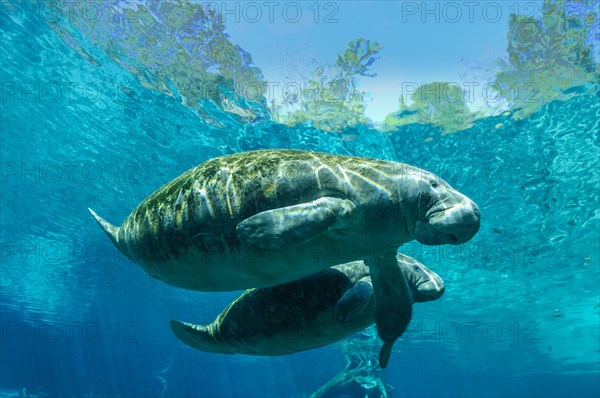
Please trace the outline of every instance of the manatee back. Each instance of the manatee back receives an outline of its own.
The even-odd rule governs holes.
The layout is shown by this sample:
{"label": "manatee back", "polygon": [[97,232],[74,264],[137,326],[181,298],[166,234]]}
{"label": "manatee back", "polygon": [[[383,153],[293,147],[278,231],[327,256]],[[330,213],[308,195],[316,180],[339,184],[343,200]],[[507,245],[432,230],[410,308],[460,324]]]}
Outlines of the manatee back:
{"label": "manatee back", "polygon": [[292,336],[300,334],[304,331],[325,312],[331,312],[339,299],[353,283],[342,272],[332,269],[328,269],[300,280],[268,288],[252,289],[247,291],[234,302],[219,316],[215,322],[219,330],[219,338],[225,342],[242,346],[262,340],[266,340],[279,336]]}
{"label": "manatee back", "polygon": [[[400,175],[414,169],[401,163],[296,150],[265,150],[239,153],[209,160],[186,172],[160,188],[142,201],[126,219],[118,230],[118,248],[133,261],[148,266],[158,274],[162,274],[164,265],[187,256],[210,256],[239,252],[241,245],[236,233],[236,227],[242,221],[261,212],[311,201],[324,196],[330,196],[348,199],[371,210],[365,221],[372,220],[389,220],[388,224],[395,228],[395,221],[400,215],[389,213],[396,200],[394,190]],[[366,225],[367,230],[378,227]]]}
{"label": "manatee back", "polygon": [[336,325],[333,316],[335,305],[348,289],[360,279],[368,274],[368,268],[360,261],[341,266],[337,266],[296,281],[272,287],[248,290],[220,314],[213,324],[218,332],[214,334],[218,340],[228,345],[237,346],[242,353],[265,355],[278,355],[310,348],[329,343],[329,335],[336,336],[344,326]]}
{"label": "manatee back", "polygon": [[[169,260],[186,252],[192,247],[209,254],[237,248],[239,244],[236,234],[236,226],[243,220],[260,212],[310,201],[327,194],[342,196],[349,195],[349,188],[343,180],[327,172],[340,162],[348,162],[348,158],[334,155],[290,150],[265,150],[240,153],[211,159],[188,171],[161,187],[142,201],[123,223],[119,232],[119,248],[134,261],[151,263]],[[321,168],[320,177],[314,171]]]}

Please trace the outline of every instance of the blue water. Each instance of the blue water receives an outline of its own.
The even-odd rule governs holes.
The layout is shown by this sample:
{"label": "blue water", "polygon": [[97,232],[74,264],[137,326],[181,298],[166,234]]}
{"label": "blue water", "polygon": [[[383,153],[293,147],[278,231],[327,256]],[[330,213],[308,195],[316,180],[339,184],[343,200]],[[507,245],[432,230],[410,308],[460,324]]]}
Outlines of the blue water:
{"label": "blue water", "polygon": [[345,343],[282,357],[222,356],[195,351],[178,341],[167,326],[170,318],[209,323],[240,292],[218,293],[189,292],[161,283],[118,254],[86,210],[90,206],[116,225],[153,190],[200,162],[219,155],[261,148],[296,148],[409,162],[440,175],[475,201],[482,212],[482,229],[470,243],[455,247],[426,247],[412,242],[401,249],[443,276],[447,291],[441,300],[417,305],[408,331],[397,344],[388,369],[373,374],[392,387],[393,397],[597,397],[600,393],[600,103],[598,95],[583,89],[569,99],[540,103],[537,111],[521,119],[509,112],[476,120],[471,127],[450,135],[427,124],[409,124],[385,133],[364,123],[335,132],[321,131],[306,124],[292,127],[271,121],[262,103],[237,102],[254,113],[248,120],[204,103],[212,119],[182,101],[181,95],[161,92],[98,46],[77,52],[60,38],[56,28],[33,17],[2,17],[1,180],[0,369],[0,396],[131,397],[307,397],[341,371],[354,350],[375,358],[379,346],[373,328]]}

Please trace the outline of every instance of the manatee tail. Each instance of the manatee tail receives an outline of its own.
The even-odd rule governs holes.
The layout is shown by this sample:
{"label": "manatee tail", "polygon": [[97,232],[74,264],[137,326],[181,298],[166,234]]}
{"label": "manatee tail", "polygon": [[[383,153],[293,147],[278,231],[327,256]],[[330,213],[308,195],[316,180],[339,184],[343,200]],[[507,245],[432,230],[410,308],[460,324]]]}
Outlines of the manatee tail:
{"label": "manatee tail", "polygon": [[118,239],[119,227],[114,226],[104,219],[96,214],[91,208],[87,208],[94,217],[98,223],[111,240],[116,247],[119,248]]}
{"label": "manatee tail", "polygon": [[228,350],[216,341],[210,330],[210,325],[205,326],[182,322],[175,320],[170,320],[170,326],[176,337],[186,344],[198,350],[206,352],[232,354],[236,352]]}
{"label": "manatee tail", "polygon": [[394,344],[394,340],[390,342],[385,342],[380,351],[379,358],[379,362],[380,366],[382,369],[387,367],[389,360],[391,356],[392,350]]}

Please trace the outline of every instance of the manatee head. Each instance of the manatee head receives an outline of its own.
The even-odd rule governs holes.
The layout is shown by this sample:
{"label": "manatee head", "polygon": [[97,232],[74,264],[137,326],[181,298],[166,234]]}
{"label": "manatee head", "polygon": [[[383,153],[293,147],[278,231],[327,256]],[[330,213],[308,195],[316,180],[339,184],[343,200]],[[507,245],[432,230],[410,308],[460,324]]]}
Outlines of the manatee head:
{"label": "manatee head", "polygon": [[480,225],[480,213],[476,204],[464,195],[451,187],[447,182],[428,172],[423,171],[419,176],[413,176],[414,193],[412,197],[416,200],[417,216],[414,232],[415,239],[419,242],[426,245],[459,244],[467,242],[478,232]]}
{"label": "manatee head", "polygon": [[445,288],[444,282],[440,276],[426,267],[418,261],[408,256],[398,253],[397,257],[399,265],[406,277],[412,296],[414,302],[423,302],[436,300],[444,294]]}

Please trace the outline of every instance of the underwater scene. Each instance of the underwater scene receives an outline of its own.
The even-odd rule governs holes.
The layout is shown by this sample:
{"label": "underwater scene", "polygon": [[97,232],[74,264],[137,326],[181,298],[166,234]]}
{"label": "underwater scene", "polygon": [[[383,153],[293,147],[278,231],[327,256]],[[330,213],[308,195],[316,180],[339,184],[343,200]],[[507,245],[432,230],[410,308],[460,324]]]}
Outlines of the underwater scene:
{"label": "underwater scene", "polygon": [[600,5],[598,0],[366,1],[6,0],[0,1],[0,166],[0,397],[600,397]]}

